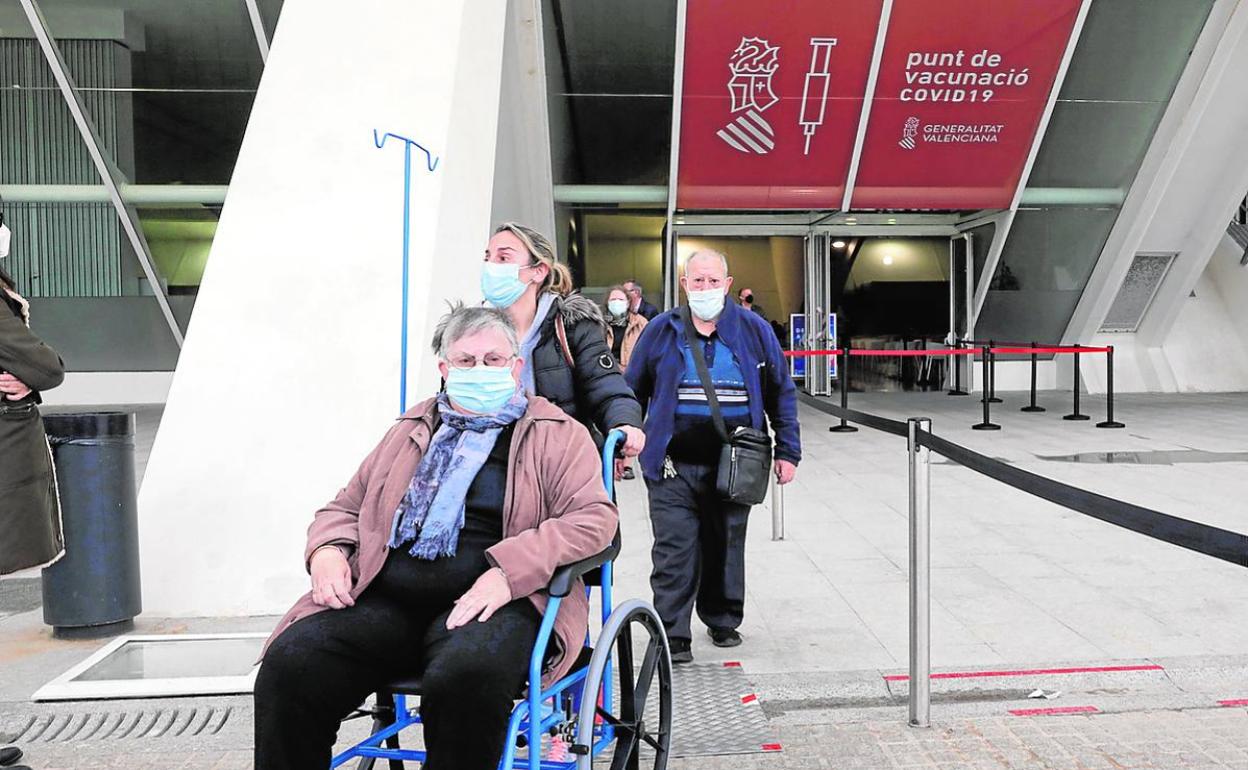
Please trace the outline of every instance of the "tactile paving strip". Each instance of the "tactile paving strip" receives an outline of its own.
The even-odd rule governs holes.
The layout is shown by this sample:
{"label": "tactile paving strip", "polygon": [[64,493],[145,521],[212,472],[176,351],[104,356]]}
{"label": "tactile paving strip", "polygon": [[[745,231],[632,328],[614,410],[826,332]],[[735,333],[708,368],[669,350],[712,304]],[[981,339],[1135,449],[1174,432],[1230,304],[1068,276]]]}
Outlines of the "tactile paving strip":
{"label": "tactile paving strip", "polygon": [[745,673],[738,663],[722,664],[688,664],[675,667],[673,677],[674,712],[672,754],[676,757],[749,754],[776,751],[781,748]]}

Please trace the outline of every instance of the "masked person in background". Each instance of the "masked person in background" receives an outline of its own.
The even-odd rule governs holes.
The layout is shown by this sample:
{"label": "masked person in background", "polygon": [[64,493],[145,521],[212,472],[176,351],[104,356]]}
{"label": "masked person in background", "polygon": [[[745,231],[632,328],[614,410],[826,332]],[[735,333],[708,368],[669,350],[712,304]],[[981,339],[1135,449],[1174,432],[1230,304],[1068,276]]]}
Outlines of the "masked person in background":
{"label": "masked person in background", "polygon": [[17,291],[10,276],[0,268],[0,575],[46,565],[59,558],[64,548],[54,468],[38,405],[42,402],[40,392],[54,388],[63,382],[64,370],[60,356],[29,330],[29,304]]}
{"label": "masked person in background", "polygon": [[[370,694],[397,677],[420,675],[423,683],[420,707],[429,770],[493,770],[498,767],[512,703],[527,681],[528,663],[547,601],[545,590],[557,568],[598,554],[613,540],[619,517],[600,480],[601,467],[587,429],[544,399],[527,395],[520,385],[521,360],[515,331],[506,315],[493,307],[457,307],[440,322],[432,342],[446,389],[402,415],[335,499],[315,514],[304,553],[313,588],[287,613],[268,642],[255,685],[255,770],[307,770],[328,767],[339,724]],[[546,687],[571,670],[587,632],[589,604],[579,579],[559,608],[554,623],[555,636],[542,675]]]}
{"label": "masked person in background", "polygon": [[659,309],[644,298],[644,287],[635,280],[631,279],[622,284],[631,302],[631,310],[645,318],[647,321],[651,320],[660,313]]}
{"label": "masked person in background", "polygon": [[631,309],[627,292],[622,285],[610,287],[606,295],[604,304],[608,329],[608,343],[622,371],[626,372],[636,342],[649,321],[645,317]]}
{"label": "masked person in background", "polygon": [[481,282],[483,297],[491,305],[507,312],[520,339],[521,381],[527,393],[542,396],[603,436],[616,427],[625,433],[624,456],[636,457],[645,446],[641,409],[606,342],[607,326],[596,304],[573,290],[570,271],[555,260],[553,244],[538,232],[519,224],[507,223],[499,226],[487,244]]}
{"label": "masked person in background", "polygon": [[[773,472],[781,485],[793,480],[801,455],[795,386],[775,335],[762,317],[726,300],[732,281],[724,255],[704,249],[690,256],[680,281],[689,305],[660,314],[646,327],[632,354],[626,378],[646,410],[647,444],[639,460],[648,489],[654,541],[651,582],[655,606],[667,629],[673,662],[692,661],[691,615],[695,606],[714,645],[724,647],[740,645],[745,596],[745,539],[750,505],[725,499],[716,487],[723,440],[696,356],[701,358],[728,435],[740,427],[775,433]],[[690,337],[701,351],[690,348]]]}

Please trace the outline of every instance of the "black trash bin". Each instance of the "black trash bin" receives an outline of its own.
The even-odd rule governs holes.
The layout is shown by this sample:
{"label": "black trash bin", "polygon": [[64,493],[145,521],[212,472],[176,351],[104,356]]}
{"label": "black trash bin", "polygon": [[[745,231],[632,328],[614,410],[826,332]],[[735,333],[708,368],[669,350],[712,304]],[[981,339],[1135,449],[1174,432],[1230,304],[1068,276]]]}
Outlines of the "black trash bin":
{"label": "black trash bin", "polygon": [[103,412],[46,415],[43,420],[52,448],[62,512],[66,555],[42,572],[43,620],[53,627],[53,636],[60,638],[96,638],[131,631],[134,617],[141,612],[140,571],[134,450],[135,416],[129,413]]}

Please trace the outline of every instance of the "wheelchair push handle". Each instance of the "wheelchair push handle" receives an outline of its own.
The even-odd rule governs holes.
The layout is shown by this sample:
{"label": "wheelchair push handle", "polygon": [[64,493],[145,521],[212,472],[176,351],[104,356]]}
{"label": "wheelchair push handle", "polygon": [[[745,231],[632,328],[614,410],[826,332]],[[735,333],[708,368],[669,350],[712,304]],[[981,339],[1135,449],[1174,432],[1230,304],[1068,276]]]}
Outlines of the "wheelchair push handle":
{"label": "wheelchair push handle", "polygon": [[624,432],[617,428],[608,432],[603,445],[602,452],[603,482],[609,497],[614,498],[614,459],[622,453],[622,445],[625,438]]}

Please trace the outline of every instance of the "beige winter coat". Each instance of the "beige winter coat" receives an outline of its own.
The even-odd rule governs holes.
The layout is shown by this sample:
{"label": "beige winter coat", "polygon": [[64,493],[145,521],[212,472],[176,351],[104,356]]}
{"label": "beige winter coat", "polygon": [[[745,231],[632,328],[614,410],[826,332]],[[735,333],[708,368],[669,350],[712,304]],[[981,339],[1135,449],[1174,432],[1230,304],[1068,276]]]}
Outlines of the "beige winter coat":
{"label": "beige winter coat", "polygon": [[[508,482],[503,509],[504,539],[486,551],[488,560],[504,572],[514,598],[531,601],[541,613],[549,599],[544,590],[558,567],[596,555],[609,545],[618,527],[618,513],[602,486],[600,461],[587,429],[542,397],[531,396],[528,409],[514,430],[508,461]],[[431,398],[406,412],[364,461],[353,478],[334,500],[317,512],[310,528],[304,557],[306,565],[315,549],[335,542],[355,546],[349,560],[354,581],[351,597],[360,597],[384,565],[393,518],[435,430],[436,402]],[[548,664],[542,680],[546,686],[568,672],[580,651],[587,629],[589,607],[582,582],[578,581],[561,604],[554,626],[560,652]],[[313,604],[310,592],[301,598],[279,623],[265,647],[296,621],[327,609]]]}

